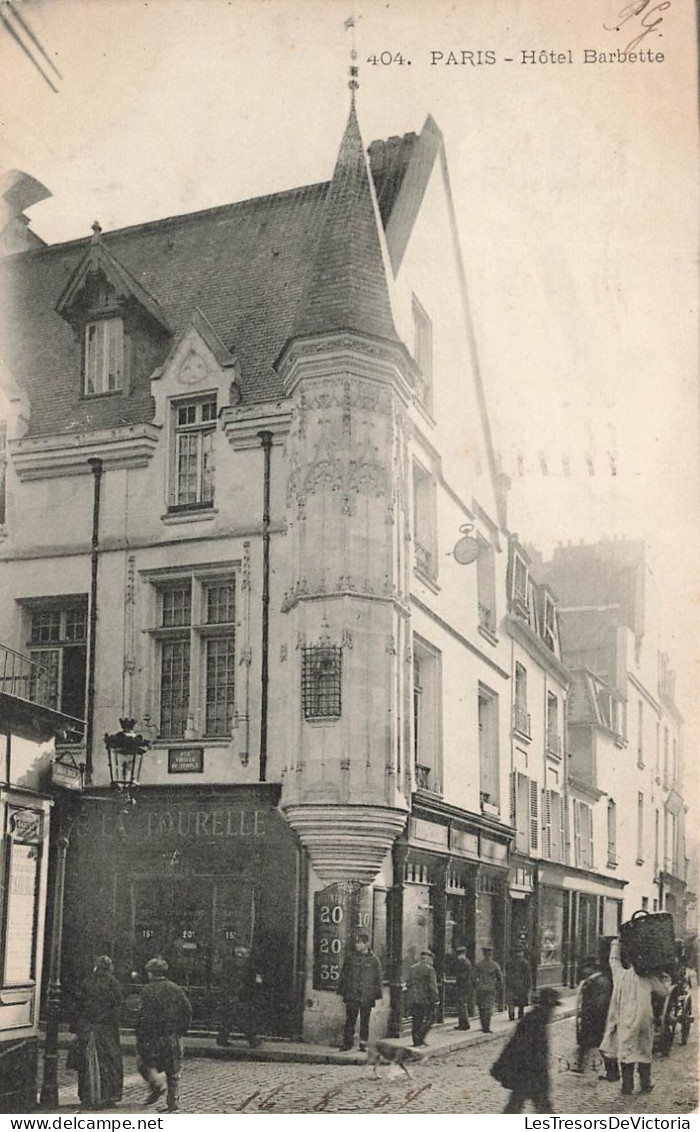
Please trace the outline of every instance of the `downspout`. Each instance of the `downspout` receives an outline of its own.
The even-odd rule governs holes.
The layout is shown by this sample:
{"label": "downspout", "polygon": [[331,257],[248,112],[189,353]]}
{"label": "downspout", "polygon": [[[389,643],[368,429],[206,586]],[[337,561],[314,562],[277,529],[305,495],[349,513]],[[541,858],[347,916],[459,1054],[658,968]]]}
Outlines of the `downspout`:
{"label": "downspout", "polygon": [[97,607],[99,525],[101,488],[103,461],[98,457],[87,459],[94,478],[93,513],[91,548],[90,615],[89,620],[86,722],[85,786],[92,783],[93,766],[92,750],[94,726],[95,686],[96,654]]}
{"label": "downspout", "polygon": [[268,710],[269,659],[270,549],[270,489],[272,432],[263,429],[258,434],[262,444],[264,455],[263,509],[262,524],[263,566],[262,592],[261,691],[260,744],[259,769],[259,782],[265,782],[267,767]]}

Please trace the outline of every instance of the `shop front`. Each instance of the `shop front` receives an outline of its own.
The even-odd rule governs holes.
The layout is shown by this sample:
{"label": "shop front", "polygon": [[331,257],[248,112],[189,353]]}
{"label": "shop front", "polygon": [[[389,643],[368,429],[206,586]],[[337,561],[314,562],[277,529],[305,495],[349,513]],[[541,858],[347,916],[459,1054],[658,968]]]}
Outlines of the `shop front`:
{"label": "shop front", "polygon": [[49,898],[49,838],[56,821],[51,775],[56,735],[68,732],[75,738],[82,723],[26,698],[39,687],[41,672],[25,658],[0,648],[0,667],[6,672],[0,683],[0,1114],[33,1111],[37,1101],[40,1003],[50,977],[50,967],[42,962],[47,929],[46,905]]}
{"label": "shop front", "polygon": [[535,879],[536,862],[530,859],[513,853],[510,859],[508,878],[509,915],[509,933],[510,953],[521,948],[531,963],[534,957],[536,920]]}
{"label": "shop front", "polygon": [[[412,964],[417,962],[423,949],[429,948],[433,951],[440,996],[439,1018],[456,1013],[454,994],[454,963],[456,947],[465,946],[472,963],[481,959],[481,948],[491,946],[497,961],[503,965],[506,955],[509,830],[494,822],[482,823],[480,818],[435,801],[425,802],[421,800],[414,805],[406,842],[397,846],[403,870],[399,902],[394,885],[394,909],[402,918],[400,966],[404,985]],[[406,1015],[405,1000],[401,1012]]]}
{"label": "shop front", "polygon": [[597,964],[600,938],[617,935],[622,916],[622,891],[626,882],[551,862],[540,862],[537,867],[536,892],[536,985],[575,985]]}
{"label": "shop front", "polygon": [[215,1029],[233,949],[238,945],[251,946],[255,966],[263,976],[260,1010],[260,1032],[288,1036],[301,1033],[303,972],[299,971],[305,875],[297,840],[277,808],[278,786],[243,786],[188,793],[141,788],[135,805],[124,809],[112,798],[84,800],[71,842],[66,897],[64,972],[68,993],[89,970],[96,954],[110,953],[122,984],[138,993],[147,960],[157,955],[168,960],[171,977],[185,988],[193,1004],[195,1029]]}

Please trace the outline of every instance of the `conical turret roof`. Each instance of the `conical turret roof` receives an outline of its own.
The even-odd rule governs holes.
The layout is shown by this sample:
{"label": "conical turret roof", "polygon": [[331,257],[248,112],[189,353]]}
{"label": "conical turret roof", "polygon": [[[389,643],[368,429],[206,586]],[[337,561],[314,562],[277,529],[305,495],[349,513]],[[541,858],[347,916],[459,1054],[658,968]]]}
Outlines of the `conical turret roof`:
{"label": "conical turret roof", "polygon": [[397,339],[392,316],[384,261],[380,242],[378,213],[372,194],[369,170],[353,101],[328,192],[320,235],[308,281],[300,303],[292,337],[296,337],[339,330],[353,330],[388,339]]}

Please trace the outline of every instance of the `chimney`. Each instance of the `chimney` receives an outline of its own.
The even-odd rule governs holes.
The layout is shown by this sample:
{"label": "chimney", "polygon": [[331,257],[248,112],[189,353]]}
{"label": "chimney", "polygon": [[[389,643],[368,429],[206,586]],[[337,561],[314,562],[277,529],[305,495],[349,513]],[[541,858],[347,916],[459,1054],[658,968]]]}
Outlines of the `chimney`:
{"label": "chimney", "polygon": [[48,189],[29,174],[13,169],[5,173],[0,180],[0,257],[44,246],[45,242],[29,228],[30,221],[24,211],[52,195]]}

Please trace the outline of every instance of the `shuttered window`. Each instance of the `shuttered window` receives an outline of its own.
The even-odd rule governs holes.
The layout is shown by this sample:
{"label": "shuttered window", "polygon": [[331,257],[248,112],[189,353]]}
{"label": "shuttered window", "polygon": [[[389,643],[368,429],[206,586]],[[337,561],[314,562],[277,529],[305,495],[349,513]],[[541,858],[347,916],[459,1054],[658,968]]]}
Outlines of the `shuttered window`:
{"label": "shuttered window", "polygon": [[531,780],[529,785],[530,797],[530,802],[529,811],[530,819],[529,823],[530,829],[530,851],[537,851],[539,843],[539,834],[538,827],[539,823],[538,806],[539,796],[537,783]]}
{"label": "shuttered window", "polygon": [[511,772],[511,824],[516,828],[515,845],[516,850],[526,854],[530,850],[529,811],[529,789],[532,784],[527,776],[519,772]]}
{"label": "shuttered window", "polygon": [[550,791],[551,819],[551,859],[560,862],[564,860],[565,837],[564,832],[564,809],[562,795],[556,791]]}
{"label": "shuttered window", "polygon": [[574,800],[573,806],[574,822],[574,840],[575,864],[579,867],[588,868],[593,867],[594,862],[593,839],[593,816],[591,807],[584,803]]}
{"label": "shuttered window", "polygon": [[544,789],[543,794],[542,821],[542,849],[543,855],[550,860],[552,856],[552,818],[551,791]]}
{"label": "shuttered window", "polygon": [[617,864],[617,831],[616,804],[612,799],[608,801],[607,820],[608,849],[607,858],[607,863],[610,868]]}

